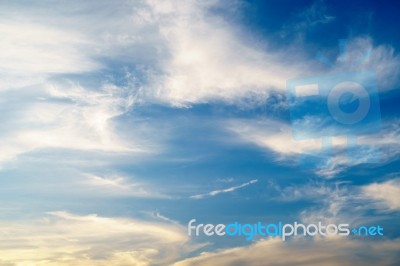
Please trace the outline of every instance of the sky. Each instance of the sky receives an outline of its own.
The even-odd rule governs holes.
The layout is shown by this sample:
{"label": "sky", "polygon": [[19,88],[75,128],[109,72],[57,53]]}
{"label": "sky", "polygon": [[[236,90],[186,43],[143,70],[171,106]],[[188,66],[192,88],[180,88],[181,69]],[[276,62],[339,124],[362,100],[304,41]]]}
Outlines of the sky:
{"label": "sky", "polygon": [[[175,0],[65,1],[48,0],[38,1],[0,1],[0,240],[0,265],[165,265],[184,266],[207,265],[400,265],[400,66],[397,1],[305,1]],[[277,237],[255,238],[249,241],[242,237],[188,236],[187,225],[191,219],[206,224],[299,222],[306,223],[348,223],[354,226],[382,225],[385,233],[383,237],[292,237],[286,242]],[[349,80],[365,85],[368,94],[357,99],[345,93],[337,101],[339,108],[344,108],[341,116],[332,104],[330,92],[335,85]],[[319,83],[321,95],[313,95],[312,88],[301,92],[312,97],[299,101],[296,86]],[[351,124],[349,114],[362,105],[368,97],[367,113]]]}

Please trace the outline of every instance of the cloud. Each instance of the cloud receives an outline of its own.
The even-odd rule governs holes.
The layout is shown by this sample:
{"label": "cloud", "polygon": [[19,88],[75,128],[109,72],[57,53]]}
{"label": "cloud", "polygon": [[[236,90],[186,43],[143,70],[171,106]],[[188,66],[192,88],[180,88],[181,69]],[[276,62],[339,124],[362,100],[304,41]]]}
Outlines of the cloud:
{"label": "cloud", "polygon": [[111,197],[109,196],[118,197],[150,198],[172,199],[172,197],[164,194],[158,191],[156,191],[154,187],[144,183],[143,181],[139,182],[132,182],[130,178],[120,175],[100,176],[92,174],[87,174],[83,175],[84,179],[82,182],[81,180],[75,184],[77,186],[74,190],[79,193],[83,193],[85,196],[90,195],[93,197]]}
{"label": "cloud", "polygon": [[305,184],[292,185],[281,187],[275,184],[271,184],[272,192],[277,192],[277,196],[273,197],[274,200],[287,202],[288,201],[300,202],[306,201],[312,204],[309,207],[301,209],[299,216],[301,221],[305,223],[315,223],[315,221],[321,221],[327,223],[342,223],[344,220],[352,226],[356,226],[380,223],[387,220],[389,216],[371,216],[371,211],[386,212],[399,210],[399,198],[398,194],[399,186],[399,179],[391,179],[382,183],[372,183],[365,185],[354,185],[351,181],[333,182],[327,180],[315,182],[309,182]]}
{"label": "cloud", "polygon": [[246,143],[250,143],[259,147],[273,152],[275,161],[282,163],[294,162],[299,164],[301,158],[306,158],[303,156],[312,156],[317,159],[319,164],[314,169],[316,174],[330,178],[341,172],[345,169],[343,166],[344,161],[339,157],[334,158],[336,161],[332,163],[328,160],[331,158],[325,158],[322,154],[317,152],[322,150],[322,139],[299,140],[295,140],[292,134],[290,125],[282,121],[269,119],[235,119],[227,122],[226,125],[227,130],[234,133],[239,141]]}
{"label": "cloud", "polygon": [[385,209],[394,210],[400,210],[400,179],[394,179],[380,183],[375,183],[369,184],[363,187],[362,188],[362,192],[365,197],[376,201],[381,204],[381,208]]}
{"label": "cloud", "polygon": [[152,97],[175,106],[189,106],[193,104],[217,101],[222,101],[232,103],[244,98],[260,99],[256,101],[263,101],[271,90],[284,90],[286,79],[301,73],[302,69],[295,63],[286,64],[287,53],[272,52],[262,49],[260,45],[249,42],[246,33],[235,25],[230,24],[221,17],[215,15],[208,10],[220,6],[223,1],[212,1],[208,2],[188,1],[184,4],[175,5],[173,1],[166,1],[162,3],[154,1],[149,1],[148,17],[156,21],[168,49],[169,55],[163,62],[160,73],[152,78],[150,86]]}
{"label": "cloud", "polygon": [[[195,104],[211,102],[223,102],[241,104],[246,100],[250,100],[253,105],[264,103],[268,97],[276,91],[284,91],[287,79],[307,75],[320,75],[330,70],[321,70],[320,63],[313,58],[307,58],[305,54],[306,44],[293,43],[283,51],[268,49],[268,38],[257,40],[255,36],[247,36],[246,29],[225,20],[209,10],[224,5],[224,1],[215,1],[205,2],[189,1],[183,5],[175,6],[173,1],[166,1],[162,4],[155,1],[148,1],[148,5],[140,12],[146,23],[158,25],[160,37],[156,39],[167,55],[160,54],[157,66],[147,73],[149,78],[142,96],[147,100],[166,103],[176,107],[187,107]],[[398,83],[397,74],[400,68],[400,61],[393,48],[388,45],[374,46],[371,37],[359,37],[350,39],[348,43],[347,57],[349,61],[343,62],[340,53],[333,61],[338,63],[335,70],[354,70],[352,63],[358,62],[362,53],[371,50],[370,57],[361,66],[375,71],[377,76],[380,89],[393,89],[393,85]],[[333,21],[335,17],[327,14],[327,8],[323,1],[317,1],[300,15],[301,23],[289,26],[296,32],[300,32],[299,28],[308,28]]]}
{"label": "cloud", "polygon": [[126,178],[122,177],[119,177],[105,178],[93,175],[89,175],[88,180],[85,182],[90,185],[97,186],[104,186],[109,187],[107,186],[113,187],[122,188],[122,189],[131,187],[132,185],[126,183]]}
{"label": "cloud", "polygon": [[251,119],[234,119],[236,120],[231,120],[226,123],[226,128],[230,131],[234,133],[243,141],[252,143],[262,148],[266,148],[273,151],[277,154],[283,156],[278,159],[282,159],[288,156],[299,154],[309,151],[319,149],[321,148],[321,140],[301,141],[295,141],[292,135],[290,125],[284,122],[278,120],[266,119],[255,120]]}
{"label": "cloud", "polygon": [[28,76],[34,74],[78,73],[99,70],[100,64],[91,58],[91,54],[89,48],[90,42],[84,35],[71,31],[54,27],[48,25],[4,20],[0,22],[0,33],[3,39],[0,45],[0,66],[3,73],[15,73]]}
{"label": "cloud", "polygon": [[38,149],[49,148],[67,149],[89,151],[101,151],[125,153],[144,153],[149,152],[141,144],[123,141],[114,129],[114,125],[111,121],[116,117],[125,113],[133,103],[125,89],[108,84],[104,85],[96,91],[74,84],[64,87],[59,84],[48,84],[46,99],[39,98],[27,103],[20,109],[7,108],[13,120],[9,121],[7,117],[3,116],[3,124],[14,122],[0,137],[0,142],[3,148],[3,152],[0,156],[0,162],[14,160],[18,155]]}
{"label": "cloud", "polygon": [[218,265],[224,266],[245,265],[253,266],[266,265],[282,266],[289,265],[321,265],[338,266],[346,265],[350,266],[359,265],[395,265],[400,262],[399,251],[399,240],[365,241],[329,237],[331,238],[321,238],[312,240],[296,239],[286,242],[273,238],[256,242],[250,246],[233,248],[211,252],[205,252],[196,257],[191,258],[172,264],[175,266]]}
{"label": "cloud", "polygon": [[[105,1],[97,1],[94,7],[86,3],[68,3],[64,7],[35,5],[30,8],[23,8],[18,4],[3,6],[7,14],[21,14],[17,17],[6,14],[0,21],[0,30],[4,33],[5,41],[1,43],[0,56],[4,86],[4,90],[18,90],[20,96],[25,94],[24,100],[19,103],[18,117],[10,121],[9,134],[0,136],[3,152],[0,161],[14,160],[20,154],[43,148],[63,148],[120,152],[149,152],[151,145],[139,134],[129,143],[122,139],[123,132],[115,132],[115,118],[127,113],[138,103],[162,102],[178,107],[213,101],[238,102],[248,98],[256,104],[265,101],[272,90],[283,90],[287,79],[315,69],[300,52],[290,52],[269,51],[262,42],[249,41],[244,30],[209,11],[225,3],[220,1],[203,2],[193,1],[178,5],[171,1],[150,1],[127,2],[112,6]],[[379,68],[383,81],[393,74],[399,63],[393,49],[388,46],[372,47],[371,40],[357,39],[350,44],[349,54],[353,55],[357,43],[364,48],[373,47],[370,64]],[[319,143],[309,143],[290,145],[286,143],[288,130],[284,129],[283,137],[273,132],[274,138],[263,139],[264,144],[283,154],[296,153]],[[125,84],[113,84],[121,78]],[[26,122],[30,122],[29,127],[21,127]],[[21,117],[29,117],[28,121],[18,119]],[[140,132],[141,123],[134,128]],[[98,81],[93,83],[93,76],[97,76]],[[9,123],[4,115],[3,124]],[[11,96],[3,94],[4,99]]]}
{"label": "cloud", "polygon": [[[1,46],[0,58],[8,71],[4,78],[9,81],[3,85],[10,88],[11,80],[22,85],[39,83],[51,77],[74,73],[99,73],[116,65],[127,68],[135,78],[142,83],[141,100],[161,102],[174,106],[189,106],[193,104],[215,101],[237,102],[244,98],[250,98],[254,100],[259,96],[262,102],[271,90],[282,90],[285,86],[285,79],[303,72],[304,67],[294,63],[286,64],[287,52],[268,51],[261,40],[250,41],[245,30],[211,11],[213,9],[225,5],[225,1],[213,1],[201,2],[193,0],[177,5],[174,0],[162,1],[142,1],[123,1],[117,5],[111,5],[106,1],[96,1],[96,3],[68,3],[62,8],[52,4],[46,5],[34,5],[29,8],[22,8],[18,3],[2,7],[9,14],[19,14],[20,20],[13,16],[4,16],[0,22],[0,32],[4,33],[5,39]],[[231,1],[229,4],[233,10],[240,7],[240,3]],[[22,78],[26,80],[23,84],[18,80]],[[293,55],[299,59],[302,55]],[[77,76],[75,80],[85,78]]]}
{"label": "cloud", "polygon": [[164,221],[146,221],[124,218],[112,218],[95,215],[78,215],[62,211],[50,212],[41,219],[26,221],[0,222],[2,242],[0,246],[0,261],[2,265],[111,265],[142,265],[142,266],[159,264],[166,265],[178,259],[183,253],[192,251],[195,246],[191,246],[185,229],[177,224]]}
{"label": "cloud", "polygon": [[357,37],[349,39],[345,42],[344,54],[339,54],[334,61],[334,70],[346,72],[352,71],[367,70],[374,72],[377,80],[377,86],[379,91],[382,92],[390,90],[397,89],[400,82],[399,78],[400,70],[400,57],[392,46],[384,44],[375,45],[372,36],[364,36],[362,37]]}
{"label": "cloud", "polygon": [[317,0],[310,6],[298,15],[299,18],[303,20],[304,26],[305,27],[309,28],[315,26],[319,24],[325,24],[335,20],[335,17],[327,14],[328,9],[325,3],[321,0]]}
{"label": "cloud", "polygon": [[358,143],[362,145],[369,145],[376,149],[377,149],[376,160],[382,163],[387,163],[392,161],[398,158],[400,145],[400,123],[395,119],[391,120],[387,120],[382,123],[382,127],[381,131],[374,134],[359,136]]}
{"label": "cloud", "polygon": [[219,194],[232,192],[239,189],[250,185],[258,182],[258,180],[256,179],[250,181],[237,186],[230,187],[225,189],[215,190],[207,193],[190,196],[190,198],[195,199],[201,199],[209,197],[213,197]]}
{"label": "cloud", "polygon": [[304,39],[305,32],[307,32],[325,24],[335,21],[336,17],[330,14],[327,6],[323,0],[317,0],[297,14],[291,18],[289,20],[282,28],[281,33],[281,37],[286,37],[294,35],[299,39]]}
{"label": "cloud", "polygon": [[290,185],[283,187],[277,185],[273,185],[273,189],[279,193],[278,200],[288,201],[307,200],[311,200],[320,201],[322,197],[325,200],[330,200],[333,198],[338,198],[344,194],[341,187],[339,190],[339,185],[343,184],[343,182],[337,182],[333,184],[329,185],[325,182],[311,182],[304,185]]}
{"label": "cloud", "polygon": [[[396,120],[386,121],[382,124],[382,128],[378,133],[357,136],[356,144],[347,154],[348,142],[347,136],[340,131],[337,136],[332,137],[332,149],[334,152],[333,156],[328,157],[322,153],[322,138],[306,140],[295,140],[292,134],[291,125],[283,121],[270,119],[233,119],[226,121],[225,125],[226,131],[234,133],[234,138],[236,142],[249,143],[266,150],[274,152],[275,160],[284,163],[296,161],[299,164],[301,158],[308,158],[306,156],[311,156],[319,162],[314,169],[316,174],[329,178],[334,177],[351,167],[367,163],[380,164],[384,164],[397,159],[399,154],[398,144],[400,136],[399,125]],[[305,129],[308,127],[310,131],[330,130],[327,128],[320,129],[311,119],[305,123]]]}
{"label": "cloud", "polygon": [[[142,25],[137,21],[133,23],[133,17],[143,9],[144,2],[133,3],[125,1],[113,6],[107,1],[96,1],[96,3],[86,3],[70,2],[61,7],[51,1],[44,5],[25,5],[20,3],[0,4],[3,14],[0,20],[0,32],[3,37],[0,47],[0,91],[2,99],[9,99],[3,103],[4,112],[1,118],[3,125],[7,125],[7,131],[0,134],[0,145],[4,148],[0,158],[1,163],[12,161],[22,154],[47,148],[118,153],[135,153],[144,154],[158,145],[140,136],[146,126],[142,124],[135,125],[135,132],[129,134],[129,141],[125,138],[128,134],[114,130],[120,125],[115,122],[116,118],[129,112],[136,101],[135,95],[139,89],[138,80],[140,65],[144,63],[157,67],[151,52],[146,52],[146,46],[157,32],[151,25]],[[136,69],[135,74],[127,70]]]}
{"label": "cloud", "polygon": [[62,7],[58,6],[56,2],[50,1],[45,5],[34,4],[27,6],[22,3],[0,3],[1,7],[4,12],[0,22],[0,30],[4,38],[0,47],[2,48],[0,55],[2,68],[7,73],[14,73],[26,78],[31,74],[47,77],[51,74],[82,73],[94,72],[108,68],[107,64],[104,60],[128,62],[133,59],[132,65],[141,63],[144,56],[148,62],[152,62],[152,50],[145,47],[149,41],[157,42],[157,29],[140,18],[146,5],[145,1],[122,1],[117,5],[112,5],[107,1],[102,0],[91,3],[68,2]]}
{"label": "cloud", "polygon": [[293,184],[282,187],[274,183],[270,184],[271,191],[269,197],[272,201],[287,202],[307,202],[310,206],[299,210],[299,218],[304,223],[315,223],[315,221],[320,221],[326,223],[341,223],[345,221],[353,226],[373,221],[366,215],[366,212],[372,210],[366,202],[365,198],[361,196],[359,187],[352,185],[350,181],[334,182],[327,180],[319,180],[317,181],[310,181],[304,184]]}

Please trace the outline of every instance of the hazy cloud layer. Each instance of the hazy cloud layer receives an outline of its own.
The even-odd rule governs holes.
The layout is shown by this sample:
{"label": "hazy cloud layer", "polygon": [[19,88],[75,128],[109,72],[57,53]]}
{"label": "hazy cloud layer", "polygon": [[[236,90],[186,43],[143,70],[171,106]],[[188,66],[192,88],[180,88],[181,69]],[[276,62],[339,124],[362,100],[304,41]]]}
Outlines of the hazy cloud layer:
{"label": "hazy cloud layer", "polygon": [[62,211],[57,211],[49,213],[40,219],[35,219],[28,221],[16,221],[12,223],[4,221],[0,223],[2,242],[0,246],[0,262],[4,265],[127,265],[148,265],[161,264],[165,265],[174,261],[180,257],[182,252],[188,252],[195,247],[190,245],[186,231],[182,226],[162,220],[145,221],[125,218],[112,218],[95,215],[77,215]]}
{"label": "hazy cloud layer", "polygon": [[293,265],[321,265],[340,266],[345,265],[352,266],[378,264],[376,265],[394,266],[400,259],[398,254],[399,248],[399,240],[374,242],[353,240],[336,238],[326,238],[307,241],[298,239],[287,243],[279,239],[271,239],[260,241],[246,247],[233,248],[214,252],[206,252],[201,254],[197,257],[192,258],[173,264],[179,266],[212,265],[230,266],[239,265],[247,265],[251,266],[268,265],[280,266]]}

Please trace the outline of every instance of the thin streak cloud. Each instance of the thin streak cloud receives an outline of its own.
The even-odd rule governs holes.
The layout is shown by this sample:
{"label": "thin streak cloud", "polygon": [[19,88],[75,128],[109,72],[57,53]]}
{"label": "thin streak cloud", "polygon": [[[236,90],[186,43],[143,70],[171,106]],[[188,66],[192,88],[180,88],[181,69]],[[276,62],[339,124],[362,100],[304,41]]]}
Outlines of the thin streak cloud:
{"label": "thin streak cloud", "polygon": [[256,179],[250,181],[237,186],[230,187],[225,189],[217,190],[212,191],[207,193],[190,196],[191,199],[203,199],[209,197],[213,197],[219,194],[232,192],[258,182],[258,180]]}

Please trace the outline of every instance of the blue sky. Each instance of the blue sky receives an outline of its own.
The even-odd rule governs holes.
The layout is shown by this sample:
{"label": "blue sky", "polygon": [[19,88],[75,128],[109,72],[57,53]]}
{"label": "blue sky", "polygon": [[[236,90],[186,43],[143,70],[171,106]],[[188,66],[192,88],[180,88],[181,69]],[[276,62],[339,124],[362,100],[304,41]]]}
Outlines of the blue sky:
{"label": "blue sky", "polygon": [[[2,124],[0,135],[0,188],[0,232],[3,240],[0,246],[0,265],[180,265],[342,265],[398,265],[400,261],[400,166],[399,78],[400,68],[397,3],[393,1],[353,1],[349,3],[334,1],[171,1],[138,0],[134,1],[70,1],[14,2],[0,1],[0,117]],[[316,132],[334,132],[335,160],[310,151],[323,148],[322,139],[297,140],[292,132],[295,127],[285,81],[295,78],[337,76],[365,71],[373,74],[374,83],[365,83],[378,91],[380,126],[365,135],[363,129],[370,127],[361,121],[357,128],[351,126],[345,129],[357,134],[357,147],[347,153],[344,131],[328,123],[327,111],[313,105],[301,107],[300,113],[320,111],[317,116],[300,118],[301,127],[309,136]],[[202,223],[306,222],[349,223],[353,226],[379,224],[386,229],[383,238],[294,238],[284,243],[276,238],[246,240],[242,238],[188,237],[186,224],[193,218]],[[317,59],[317,53],[324,56],[331,66]],[[304,167],[312,159],[318,166]],[[338,43],[345,39],[345,50]],[[357,79],[367,82],[364,74]]]}

